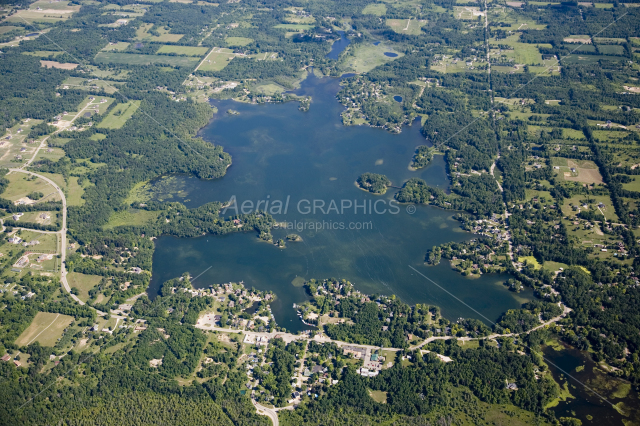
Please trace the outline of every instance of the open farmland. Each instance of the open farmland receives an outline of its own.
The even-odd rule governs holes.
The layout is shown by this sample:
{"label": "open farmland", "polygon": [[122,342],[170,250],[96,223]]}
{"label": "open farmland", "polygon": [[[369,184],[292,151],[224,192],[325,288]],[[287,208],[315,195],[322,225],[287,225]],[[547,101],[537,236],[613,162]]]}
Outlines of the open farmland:
{"label": "open farmland", "polygon": [[208,52],[208,48],[204,47],[184,46],[167,45],[163,45],[158,49],[157,54],[175,54],[183,56],[189,56],[202,57]]}

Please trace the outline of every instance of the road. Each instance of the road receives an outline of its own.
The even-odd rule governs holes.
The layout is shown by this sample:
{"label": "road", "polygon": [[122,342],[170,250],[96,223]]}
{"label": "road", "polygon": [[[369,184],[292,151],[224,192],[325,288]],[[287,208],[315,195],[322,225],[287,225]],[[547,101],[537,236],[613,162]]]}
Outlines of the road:
{"label": "road", "polygon": [[253,404],[257,410],[258,414],[268,416],[271,420],[273,424],[273,426],[279,426],[279,421],[278,416],[276,411],[263,406],[254,400],[252,399]]}
{"label": "road", "polygon": [[[56,190],[57,190],[61,198],[62,204],[62,226],[61,230],[53,233],[60,234],[61,244],[61,249],[60,253],[61,257],[61,281],[64,288],[77,303],[82,305],[86,304],[75,295],[71,293],[71,289],[67,280],[67,273],[65,265],[67,244],[66,240],[67,222],[67,204],[65,195],[61,188],[53,181],[45,176],[18,168],[11,168],[9,172],[23,173],[40,178],[51,185]],[[34,159],[37,154],[37,150],[33,157]]]}

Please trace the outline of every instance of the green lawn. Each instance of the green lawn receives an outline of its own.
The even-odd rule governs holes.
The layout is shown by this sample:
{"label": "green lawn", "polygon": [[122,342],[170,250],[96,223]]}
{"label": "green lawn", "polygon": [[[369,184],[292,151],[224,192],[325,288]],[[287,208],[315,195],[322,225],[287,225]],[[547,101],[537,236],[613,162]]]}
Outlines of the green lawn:
{"label": "green lawn", "polygon": [[102,128],[116,129],[120,128],[125,124],[127,120],[131,118],[136,111],[140,105],[141,101],[137,100],[138,101],[131,101],[121,104],[116,105],[97,127]]}
{"label": "green lawn", "polygon": [[184,56],[194,56],[201,57],[205,55],[208,51],[208,47],[181,46],[168,45],[164,45],[155,53],[164,53],[166,54],[173,53]]}
{"label": "green lawn", "polygon": [[20,346],[26,346],[33,342],[37,341],[43,346],[47,346],[51,347],[55,345],[58,339],[62,336],[63,332],[75,319],[71,316],[61,314],[38,312],[30,325],[15,341],[16,345]]}
{"label": "green lawn", "polygon": [[35,240],[39,241],[39,244],[28,247],[30,251],[46,253],[58,253],[58,234],[52,233],[46,233],[26,230],[22,229],[15,233],[26,242],[30,242]]}
{"label": "green lawn", "polygon": [[178,56],[156,55],[135,54],[111,52],[100,52],[95,56],[94,60],[99,63],[119,64],[138,65],[163,64],[180,67],[185,66],[193,66],[198,62],[198,58]]}
{"label": "green lawn", "polygon": [[101,276],[95,275],[89,275],[73,272],[69,272],[67,276],[69,286],[73,289],[74,287],[78,289],[79,293],[77,295],[79,299],[86,303],[89,298],[89,291],[99,284],[102,278]]}

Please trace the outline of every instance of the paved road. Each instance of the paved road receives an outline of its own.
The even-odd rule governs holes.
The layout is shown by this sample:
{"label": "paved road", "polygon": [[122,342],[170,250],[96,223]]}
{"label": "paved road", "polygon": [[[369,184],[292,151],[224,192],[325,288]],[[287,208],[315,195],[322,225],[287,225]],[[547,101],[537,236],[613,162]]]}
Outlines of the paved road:
{"label": "paved road", "polygon": [[273,424],[273,426],[279,426],[279,421],[278,416],[276,411],[263,406],[254,400],[252,398],[252,402],[255,407],[256,407],[258,414],[268,416],[271,420]]}
{"label": "paved road", "polygon": [[70,293],[72,292],[67,280],[67,273],[65,265],[67,244],[66,240],[67,222],[67,204],[65,195],[61,188],[52,180],[42,175],[18,168],[10,168],[10,172],[24,173],[30,175],[35,176],[45,181],[51,185],[57,190],[61,198],[62,204],[62,227],[61,231],[53,232],[60,234],[61,242],[61,249],[60,253],[61,257],[61,281],[65,290],[69,293],[74,300],[81,305],[86,304],[75,295]]}

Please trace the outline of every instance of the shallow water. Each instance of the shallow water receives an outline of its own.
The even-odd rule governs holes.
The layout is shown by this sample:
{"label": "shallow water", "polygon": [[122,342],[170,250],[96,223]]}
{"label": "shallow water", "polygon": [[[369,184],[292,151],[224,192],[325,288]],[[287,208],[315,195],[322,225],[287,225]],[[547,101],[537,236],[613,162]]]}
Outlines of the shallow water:
{"label": "shallow water", "polygon": [[[424,253],[433,246],[450,241],[464,241],[475,237],[461,229],[452,212],[429,206],[417,206],[414,213],[407,206],[394,204],[393,197],[398,188],[392,188],[384,195],[374,195],[356,188],[355,182],[361,173],[370,172],[385,174],[398,187],[411,177],[419,177],[446,190],[449,185],[443,156],[436,156],[428,167],[414,172],[408,167],[417,146],[425,143],[417,122],[397,135],[366,126],[344,127],[339,116],[343,107],[334,99],[339,87],[337,79],[320,79],[310,75],[298,93],[313,96],[310,112],[301,113],[296,104],[252,105],[228,101],[216,102],[219,111],[237,110],[239,115],[218,114],[200,133],[206,140],[223,145],[233,158],[233,164],[223,178],[210,182],[184,176],[174,177],[170,185],[158,185],[157,198],[182,201],[191,208],[211,201],[226,201],[235,198],[239,213],[243,202],[269,202],[270,210],[278,199],[289,206],[286,213],[273,214],[277,221],[285,221],[305,229],[272,230],[276,240],[294,232],[302,237],[303,242],[288,242],[285,250],[259,240],[255,233],[182,239],[163,237],[157,240],[150,293],[157,292],[162,282],[189,270],[193,277],[207,271],[193,283],[201,288],[216,283],[244,281],[245,285],[275,292],[278,298],[272,307],[277,323],[293,331],[303,329],[291,305],[306,299],[304,289],[290,284],[296,278],[345,278],[367,293],[395,294],[408,303],[426,303],[438,305],[447,318],[467,317],[497,319],[504,311],[518,307],[532,297],[531,291],[515,294],[501,284],[507,275],[485,275],[477,279],[464,278],[444,263],[435,267],[424,266]],[[412,270],[411,265],[482,314],[478,314]],[[359,208],[343,208],[348,201]],[[313,212],[313,202],[324,207]],[[226,216],[235,215],[235,210],[227,209]],[[323,229],[309,229],[319,223]],[[330,209],[332,199],[337,209]]]}
{"label": "shallow water", "polygon": [[[558,418],[563,417],[574,417],[580,419],[584,425],[623,425],[625,421],[637,421],[640,417],[640,402],[638,392],[631,388],[626,396],[621,397],[624,393],[616,393],[626,382],[607,375],[602,370],[598,371],[598,365],[585,353],[565,344],[561,344],[562,350],[557,351],[550,347],[544,347],[544,353],[545,359],[554,378],[562,387],[566,381],[570,392],[574,398],[560,403],[552,409]],[[612,405],[618,406],[622,412],[618,412]],[[588,416],[593,417],[590,421]],[[579,371],[575,371],[579,367]]]}

